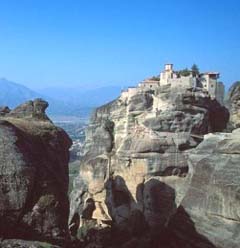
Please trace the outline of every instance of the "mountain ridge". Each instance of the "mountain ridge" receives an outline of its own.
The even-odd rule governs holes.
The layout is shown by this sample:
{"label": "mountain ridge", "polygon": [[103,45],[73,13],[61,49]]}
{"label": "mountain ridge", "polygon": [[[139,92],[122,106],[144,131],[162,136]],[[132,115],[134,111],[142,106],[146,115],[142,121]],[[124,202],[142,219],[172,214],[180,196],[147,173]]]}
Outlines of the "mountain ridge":
{"label": "mountain ridge", "polygon": [[0,106],[7,106],[11,108],[14,108],[23,102],[40,98],[44,99],[49,102],[49,107],[48,114],[53,115],[60,115],[75,116],[88,117],[90,113],[94,108],[112,100],[118,96],[121,90],[121,88],[117,86],[109,86],[101,87],[93,89],[73,88],[61,87],[50,87],[36,91],[29,88],[22,84],[17,83],[12,81],[5,78],[0,78]]}

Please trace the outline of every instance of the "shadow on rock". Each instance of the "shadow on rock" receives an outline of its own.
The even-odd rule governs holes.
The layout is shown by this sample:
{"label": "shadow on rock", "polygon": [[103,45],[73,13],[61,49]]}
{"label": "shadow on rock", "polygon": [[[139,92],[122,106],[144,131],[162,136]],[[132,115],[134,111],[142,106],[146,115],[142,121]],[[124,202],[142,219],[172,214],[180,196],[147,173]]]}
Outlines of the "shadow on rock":
{"label": "shadow on rock", "polygon": [[113,223],[110,228],[94,229],[88,230],[83,247],[126,248],[213,248],[215,247],[209,240],[197,232],[194,223],[182,206],[177,207],[175,200],[176,196],[175,190],[168,185],[156,179],[151,179],[137,186],[136,197],[131,194],[124,179],[120,176],[116,176],[107,180],[106,187],[106,204]]}

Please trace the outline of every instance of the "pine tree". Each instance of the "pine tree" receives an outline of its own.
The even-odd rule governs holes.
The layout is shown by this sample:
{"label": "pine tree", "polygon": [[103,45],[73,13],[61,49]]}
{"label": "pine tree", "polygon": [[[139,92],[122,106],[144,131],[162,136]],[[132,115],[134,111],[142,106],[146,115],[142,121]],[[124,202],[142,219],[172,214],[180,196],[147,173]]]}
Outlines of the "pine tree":
{"label": "pine tree", "polygon": [[191,68],[193,76],[195,76],[199,75],[199,69],[197,65],[195,64],[193,64]]}

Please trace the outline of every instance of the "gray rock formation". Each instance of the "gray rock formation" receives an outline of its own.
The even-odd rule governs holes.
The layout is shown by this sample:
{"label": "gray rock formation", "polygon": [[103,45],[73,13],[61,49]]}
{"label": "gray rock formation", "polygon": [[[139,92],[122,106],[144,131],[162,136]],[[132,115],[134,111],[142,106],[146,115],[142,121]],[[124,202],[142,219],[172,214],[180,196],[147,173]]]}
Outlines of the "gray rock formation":
{"label": "gray rock formation", "polygon": [[230,119],[230,127],[231,129],[238,128],[240,127],[240,82],[238,81],[233,84],[229,90],[226,100],[226,104],[231,114]]}
{"label": "gray rock formation", "polygon": [[46,120],[50,121],[45,112],[46,108],[48,107],[48,103],[45,101],[41,99],[35,99],[37,100],[27,102],[22,104],[11,111],[8,114],[9,117],[13,116],[15,118],[27,118],[31,119],[34,118],[40,120]]}
{"label": "gray rock formation", "polygon": [[43,242],[31,241],[21,240],[10,239],[6,240],[0,241],[0,247],[3,248],[60,248],[60,246],[56,246],[48,243]]}
{"label": "gray rock formation", "polygon": [[17,238],[29,240],[40,240],[54,242],[60,242],[66,238],[68,234],[67,220],[69,208],[68,195],[68,166],[69,154],[68,150],[71,144],[71,140],[63,130],[54,126],[45,114],[45,110],[48,104],[42,100],[38,99],[37,100],[28,102],[11,111],[4,111],[4,115],[0,116],[0,236],[4,238]]}
{"label": "gray rock formation", "polygon": [[4,107],[0,107],[0,116],[3,116],[9,113],[10,111],[10,109],[6,106],[2,106]]}
{"label": "gray rock formation", "polygon": [[191,219],[195,224],[197,232],[206,237],[214,244],[218,247],[236,248],[239,247],[240,241],[240,171],[239,167],[240,155],[240,129],[237,129],[230,133],[209,134],[205,136],[204,140],[197,148],[190,151],[188,157],[189,174],[191,177],[191,181],[187,191],[181,203],[186,212],[190,215]]}
{"label": "gray rock formation", "polygon": [[[229,114],[226,108],[222,107],[216,100],[212,100],[207,93],[201,90],[187,89],[178,90],[163,86],[154,91],[140,91],[127,97],[122,95],[114,101],[97,109],[92,118],[86,133],[86,139],[84,151],[84,158],[80,166],[80,173],[74,183],[74,188],[71,196],[70,225],[78,228],[78,224],[83,225],[90,220],[102,225],[112,222],[112,226],[118,228],[118,235],[110,234],[116,247],[141,247],[140,242],[147,247],[215,247],[215,244],[225,245],[224,241],[217,240],[221,235],[215,234],[216,240],[209,241],[209,236],[203,237],[207,233],[212,234],[206,229],[203,233],[200,227],[213,228],[214,222],[205,224],[199,221],[199,228],[193,221],[199,217],[191,206],[187,199],[191,197],[198,197],[197,192],[192,196],[191,192],[194,188],[194,184],[201,183],[201,175],[204,176],[205,171],[197,172],[196,160],[191,160],[195,156],[193,152],[204,139],[204,135],[213,132],[220,132],[225,128],[229,118]],[[95,204],[86,219],[82,213],[89,208],[87,203],[91,200]],[[229,235],[233,240],[231,244],[236,244],[237,240],[232,227]],[[227,227],[223,226],[221,232],[227,231]],[[179,223],[179,230],[175,228],[175,223]],[[74,219],[82,219],[74,224]],[[198,207],[204,212],[203,205]],[[120,236],[127,239],[118,240]],[[194,173],[199,173],[199,179]]]}

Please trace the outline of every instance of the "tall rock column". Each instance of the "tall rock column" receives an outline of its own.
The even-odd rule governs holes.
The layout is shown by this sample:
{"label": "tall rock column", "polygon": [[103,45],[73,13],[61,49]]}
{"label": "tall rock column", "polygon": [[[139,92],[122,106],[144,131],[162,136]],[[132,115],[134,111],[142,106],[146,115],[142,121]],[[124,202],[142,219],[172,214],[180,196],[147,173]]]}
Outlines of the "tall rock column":
{"label": "tall rock column", "polygon": [[0,236],[4,238],[17,238],[21,239],[46,241],[60,243],[64,241],[68,235],[68,216],[69,210],[68,193],[68,168],[69,154],[68,150],[71,145],[71,141],[67,134],[61,129],[53,125],[45,113],[48,104],[39,98],[34,101],[29,101],[13,110],[2,112],[0,119]]}

